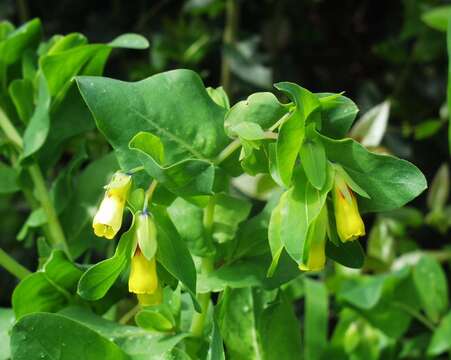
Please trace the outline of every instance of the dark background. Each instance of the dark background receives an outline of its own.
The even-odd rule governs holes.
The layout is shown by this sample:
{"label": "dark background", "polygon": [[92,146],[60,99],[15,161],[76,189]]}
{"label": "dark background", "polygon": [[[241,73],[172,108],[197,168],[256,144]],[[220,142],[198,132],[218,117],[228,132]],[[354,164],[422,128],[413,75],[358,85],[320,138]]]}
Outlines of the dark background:
{"label": "dark background", "polygon": [[[228,18],[225,0],[201,0],[179,1],[164,0],[148,1],[38,0],[26,1],[0,0],[0,19],[12,21],[16,26],[29,19],[37,17],[42,20],[46,38],[56,34],[80,32],[86,35],[91,42],[107,42],[125,32],[137,32],[148,38],[151,44],[150,51],[116,50],[107,65],[106,76],[127,80],[138,80],[157,72],[180,67],[191,68],[199,72],[208,86],[221,85],[221,68],[224,55],[234,63],[231,81],[228,88],[232,103],[246,97],[252,92],[271,89],[271,84],[280,81],[293,81],[315,92],[344,92],[356,102],[362,112],[389,98],[392,105],[389,126],[383,145],[393,153],[411,161],[419,167],[430,181],[441,164],[448,161],[447,130],[445,122],[433,135],[420,139],[415,130],[425,121],[439,118],[440,110],[446,99],[447,63],[445,34],[432,29],[421,21],[421,13],[428,9],[447,2],[440,1],[414,0],[395,1],[347,0],[282,0],[238,1],[232,18]],[[417,241],[429,248],[441,247],[447,236],[428,228],[427,233],[418,232],[414,235]],[[225,47],[223,39],[224,28],[235,22],[234,40]],[[3,237],[15,236],[21,222],[10,224],[9,230],[1,231]],[[425,211],[425,194],[413,203]],[[1,295],[3,302],[9,298],[8,290]]]}

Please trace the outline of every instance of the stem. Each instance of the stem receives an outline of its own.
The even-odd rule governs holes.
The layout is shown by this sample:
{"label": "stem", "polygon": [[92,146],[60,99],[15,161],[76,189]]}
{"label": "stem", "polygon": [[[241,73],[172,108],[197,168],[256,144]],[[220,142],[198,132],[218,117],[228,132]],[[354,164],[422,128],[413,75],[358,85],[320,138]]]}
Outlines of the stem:
{"label": "stem", "polygon": [[[210,300],[211,292],[206,293],[200,294],[197,295],[197,299],[201,307],[201,313],[194,313],[192,320],[190,331],[193,337],[202,337],[204,329],[205,322],[208,311]],[[207,241],[211,241],[214,221],[215,199],[212,195],[204,212],[204,218],[203,218],[205,234]],[[206,274],[211,273],[214,269],[214,259],[211,257],[204,257],[201,261],[201,273]]]}
{"label": "stem", "polygon": [[238,138],[234,140],[222,150],[220,154],[219,154],[214,162],[217,166],[218,165],[226,159],[238,149],[241,145],[239,138]]}
{"label": "stem", "polygon": [[158,184],[159,183],[155,180],[152,180],[152,181],[147,190],[145,194],[143,209],[144,212],[146,212],[148,207],[149,202],[151,202],[153,195],[154,192]]}
{"label": "stem", "polygon": [[231,78],[230,63],[227,57],[226,52],[226,47],[234,44],[236,36],[236,32],[238,23],[238,8],[235,0],[227,0],[226,5],[226,13],[225,26],[223,34],[223,50],[222,54],[221,77],[221,82],[225,92],[228,93],[230,92]]}
{"label": "stem", "polygon": [[[70,255],[64,234],[55,209],[46,186],[45,181],[40,168],[38,164],[29,165],[28,170],[34,184],[38,199],[47,217],[48,232],[50,236],[49,240],[52,244],[61,246],[60,247],[64,250],[68,257],[70,257]],[[23,140],[15,127],[2,109],[0,109],[0,126],[9,139],[19,150],[23,150]],[[32,202],[30,205],[34,205]]]}
{"label": "stem", "polygon": [[144,166],[139,166],[134,168],[133,168],[125,172],[126,174],[130,175],[134,175],[134,174],[144,170]]}
{"label": "stem", "polygon": [[136,305],[127,312],[120,318],[118,322],[123,325],[127,324],[141,308],[140,304],[139,303]]}
{"label": "stem", "polygon": [[29,172],[34,184],[38,199],[40,202],[43,209],[46,214],[50,237],[49,241],[53,244],[61,247],[70,258],[70,255],[65,236],[58,218],[56,211],[52,202],[48,191],[40,168],[37,164],[34,164],[29,167]]}
{"label": "stem", "polygon": [[436,326],[425,317],[414,309],[407,305],[403,303],[397,302],[393,302],[393,305],[403,310],[416,319],[433,332],[435,331]]}
{"label": "stem", "polygon": [[30,274],[32,273],[13,258],[9,255],[1,248],[0,249],[0,265],[13,275],[19,279],[21,280]]}

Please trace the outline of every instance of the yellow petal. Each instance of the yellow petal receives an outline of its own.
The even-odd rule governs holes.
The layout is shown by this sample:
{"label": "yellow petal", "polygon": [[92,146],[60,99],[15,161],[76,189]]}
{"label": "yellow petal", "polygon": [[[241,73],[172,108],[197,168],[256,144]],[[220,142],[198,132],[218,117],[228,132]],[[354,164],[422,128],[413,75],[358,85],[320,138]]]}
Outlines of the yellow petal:
{"label": "yellow petal", "polygon": [[129,279],[129,291],[138,294],[153,294],[156,290],[158,286],[158,279],[156,269],[156,261],[154,257],[150,261],[146,259],[142,253],[138,247],[132,259],[131,265],[131,269]]}
{"label": "yellow petal", "polygon": [[94,232],[97,236],[104,237],[108,239],[112,239],[121,228],[122,222],[123,213],[125,205],[125,200],[119,197],[112,195],[107,192],[104,197],[98,210],[93,220],[93,226]]}
{"label": "yellow petal", "polygon": [[153,294],[137,294],[138,301],[141,306],[149,306],[158,305],[162,303],[163,301],[163,290],[162,288],[159,284],[156,290]]}

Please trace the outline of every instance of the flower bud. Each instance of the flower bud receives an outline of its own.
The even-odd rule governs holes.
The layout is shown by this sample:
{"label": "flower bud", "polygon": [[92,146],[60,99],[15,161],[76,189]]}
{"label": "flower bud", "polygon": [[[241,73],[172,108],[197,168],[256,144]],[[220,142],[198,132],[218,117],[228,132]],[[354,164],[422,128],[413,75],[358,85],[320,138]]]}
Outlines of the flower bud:
{"label": "flower bud", "polygon": [[365,227],[359,212],[356,198],[353,192],[347,184],[343,177],[337,172],[335,176],[332,198],[333,196],[334,209],[337,231],[338,235],[342,242],[351,241],[356,239],[361,236],[365,235]]}
{"label": "flower bud", "polygon": [[129,279],[129,291],[133,293],[140,294],[153,294],[157,290],[158,284],[158,280],[156,268],[156,261],[154,256],[150,261],[145,257],[138,246],[137,247],[131,262],[131,269]]}
{"label": "flower bud", "polygon": [[106,186],[106,192],[98,210],[93,220],[93,226],[94,232],[97,236],[112,239],[121,228],[124,208],[128,193],[131,186],[131,176],[120,172],[118,172],[113,175],[112,181]]}
{"label": "flower bud", "polygon": [[144,256],[148,259],[152,259],[155,255],[157,250],[157,229],[154,222],[152,215],[145,211],[142,213],[141,211],[136,214],[135,219],[136,223],[135,240]]}
{"label": "flower bud", "polygon": [[325,248],[327,228],[327,207],[324,205],[317,219],[312,224],[309,229],[307,236],[306,243],[304,247],[303,257],[302,261],[299,265],[299,269],[303,271],[319,271],[323,269],[326,261]]}

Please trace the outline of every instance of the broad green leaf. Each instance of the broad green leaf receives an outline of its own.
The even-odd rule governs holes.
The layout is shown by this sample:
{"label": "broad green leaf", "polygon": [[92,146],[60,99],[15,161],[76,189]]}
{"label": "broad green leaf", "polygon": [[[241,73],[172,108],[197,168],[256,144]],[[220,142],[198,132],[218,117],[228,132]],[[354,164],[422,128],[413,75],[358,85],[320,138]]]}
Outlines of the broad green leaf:
{"label": "broad green leaf", "polygon": [[21,281],[14,291],[12,297],[12,305],[17,319],[29,313],[47,311],[51,312],[59,310],[70,301],[82,272],[71,262],[67,258],[61,250],[54,250],[42,269],[30,275]]}
{"label": "broad green leaf", "polygon": [[128,359],[128,357],[118,346],[108,339],[98,334],[81,323],[58,314],[40,313],[29,315],[23,318],[13,327],[11,337],[11,346],[12,358],[18,360],[40,360],[44,358],[66,360],[87,359],[85,360],[109,359],[113,360],[120,359]]}
{"label": "broad green leaf", "polygon": [[252,122],[241,122],[229,128],[229,133],[233,136],[237,136],[241,139],[245,140],[252,144],[253,141],[265,139],[265,134],[261,127],[257,124]]}
{"label": "broad green leaf", "polygon": [[433,258],[428,256],[424,256],[413,269],[413,278],[423,308],[427,316],[434,322],[438,322],[441,316],[448,308],[448,289],[446,276],[444,271],[438,262]]}
{"label": "broad green leaf", "polygon": [[205,160],[213,160],[218,153],[227,145],[228,141],[223,129],[224,109],[211,100],[202,82],[197,74],[188,70],[175,70],[156,75],[141,81],[133,83],[129,83],[101,77],[81,77],[77,79],[78,85],[84,99],[92,113],[99,128],[116,151],[120,165],[123,169],[128,170],[142,164],[136,157],[136,152],[129,149],[128,145],[131,139],[139,132],[149,132],[160,138],[165,150],[165,167],[180,161],[190,159]]}
{"label": "broad green leaf", "polygon": [[301,338],[300,324],[294,312],[293,305],[286,300],[284,296],[280,296],[279,300],[269,306],[262,312],[259,327],[259,333],[261,341],[263,354],[262,359],[269,360],[277,359],[296,360],[300,358],[302,353]]}
{"label": "broad green leaf", "polygon": [[173,193],[180,196],[189,197],[199,195],[207,195],[212,193],[214,182],[214,167],[212,163],[206,160],[192,159],[186,159],[165,167],[162,163],[165,153],[162,142],[151,133],[139,132],[130,140],[130,149],[135,151],[136,156],[140,161],[149,175],[155,179]]}
{"label": "broad green leaf", "polygon": [[215,204],[214,215],[213,232],[212,236],[215,241],[219,243],[224,243],[233,240],[238,229],[239,224],[247,218],[251,210],[251,203],[245,199],[231,196],[224,193],[220,193],[215,196]]}
{"label": "broad green leaf", "polygon": [[14,31],[15,28],[13,24],[6,20],[2,20],[1,22],[0,20],[0,41],[3,41],[8,35],[9,34]]}
{"label": "broad green leaf", "polygon": [[171,350],[179,342],[189,334],[183,333],[171,335],[151,333],[135,326],[131,326],[121,325],[116,322],[110,321],[91,312],[85,308],[72,306],[62,310],[60,313],[66,317],[78,322],[106,338],[111,339],[117,344],[134,360],[160,360],[162,355]]}
{"label": "broad green leaf", "polygon": [[12,168],[1,162],[0,163],[0,194],[4,194],[13,193],[19,190],[20,189],[18,183],[18,177],[16,171]]}
{"label": "broad green leaf", "polygon": [[416,197],[427,187],[426,179],[419,169],[409,162],[390,156],[372,153],[367,150],[361,145],[351,139],[335,140],[321,135],[321,139],[325,147],[328,159],[341,165],[349,175],[370,197],[369,199],[361,197],[358,201],[360,210],[364,212],[377,211],[385,211],[397,208],[402,206]]}
{"label": "broad green leaf", "polygon": [[337,139],[345,137],[349,130],[358,112],[358,109],[354,102],[348,98],[340,94],[334,94],[336,95],[328,93],[315,94],[320,98],[321,104],[321,114],[322,120],[321,133],[329,137]]}
{"label": "broad green leaf", "polygon": [[87,44],[88,40],[83,34],[77,33],[71,33],[66,35],[59,38],[53,44],[48,51],[46,55],[50,55],[65,51],[79,46]]}
{"label": "broad green leaf", "polygon": [[304,140],[305,132],[305,126],[311,115],[319,108],[320,104],[316,96],[311,93],[307,90],[293,83],[283,82],[274,85],[277,89],[284,92],[295,104],[295,109],[287,119],[281,125],[276,145],[276,159],[277,173],[273,176],[275,181],[282,185],[289,187],[291,183],[291,179],[293,170],[299,151]]}
{"label": "broad green leaf", "polygon": [[366,147],[375,147],[379,146],[385,133],[387,126],[390,110],[390,103],[388,100],[375,106],[363,115],[354,125],[350,131],[350,136]]}
{"label": "broad green leaf", "polygon": [[227,351],[228,358],[232,360],[258,360],[263,359],[261,340],[259,336],[258,321],[260,317],[259,307],[261,298],[254,288],[246,287],[248,288],[235,289],[226,292],[223,297],[219,312],[218,323]]}
{"label": "broad green leaf", "polygon": [[309,181],[317,190],[321,190],[324,185],[326,181],[327,173],[327,160],[325,151],[324,147],[321,142],[313,138],[314,139],[308,139],[303,143],[301,147],[300,152],[301,163],[305,171],[306,176]]}
{"label": "broad green leaf", "polygon": [[0,308],[0,360],[5,360],[10,359],[11,354],[10,353],[10,337],[9,332],[13,325],[15,320],[15,318],[13,310],[8,308]]}
{"label": "broad green leaf", "polygon": [[279,260],[279,265],[270,278],[267,278],[267,270],[271,262],[271,258],[267,255],[259,256],[238,260],[230,264],[224,265],[216,269],[207,275],[203,274],[198,275],[198,293],[215,292],[220,292],[227,288],[242,288],[254,286],[269,289],[277,288],[283,284],[288,282],[295,278],[301,274],[296,263],[285,253],[283,252]]}
{"label": "broad green leaf", "polygon": [[117,48],[140,49],[146,49],[149,47],[149,43],[146,38],[138,34],[132,33],[127,33],[119,36],[113,40],[109,43],[108,44],[109,46]]}
{"label": "broad green leaf", "polygon": [[50,123],[49,113],[50,109],[50,96],[48,86],[45,78],[41,75],[39,78],[39,85],[37,105],[23,136],[23,141],[24,147],[23,158],[26,158],[32,155],[42,147],[47,137],[49,131]]}
{"label": "broad green leaf", "polygon": [[30,120],[32,116],[34,108],[34,93],[33,84],[31,80],[27,79],[16,79],[11,82],[9,89],[9,93],[18,113],[19,117],[23,123],[27,124]]}
{"label": "broad green leaf", "polygon": [[2,55],[1,61],[8,65],[12,64],[18,61],[26,48],[31,47],[35,47],[40,39],[42,34],[41,23],[39,19],[33,19],[10,33],[0,42],[0,52]]}
{"label": "broad green leaf", "polygon": [[446,32],[448,27],[448,21],[451,15],[451,6],[447,5],[438,6],[431,9],[425,12],[421,16],[421,20],[431,27],[437,30],[441,31]]}
{"label": "broad green leaf", "polygon": [[321,359],[322,352],[324,351],[327,343],[328,321],[328,297],[327,290],[324,284],[318,281],[305,278],[304,282],[305,288],[305,302],[304,353],[304,358],[307,360],[312,360]]}
{"label": "broad green leaf", "polygon": [[175,227],[168,215],[166,209],[160,206],[153,206],[150,211],[154,215],[158,233],[158,243],[157,260],[168,272],[182,283],[187,289],[192,297],[196,309],[199,308],[195,298],[196,294],[196,270],[190,253],[187,246],[179,236]]}
{"label": "broad green leaf", "polygon": [[127,266],[130,262],[133,253],[134,245],[133,243],[134,231],[133,223],[129,230],[122,235],[115,252],[114,256],[108,259],[102,261],[92,266],[82,275],[78,284],[78,294],[83,298],[91,301],[101,299],[113,285],[121,273]]}
{"label": "broad green leaf", "polygon": [[441,321],[439,325],[433,334],[432,338],[427,350],[427,354],[430,356],[437,356],[446,351],[449,351],[451,348],[451,312],[449,312]]}
{"label": "broad green leaf", "polygon": [[224,122],[224,127],[227,134],[228,135],[234,138],[235,134],[234,128],[241,123],[254,123],[260,126],[261,129],[267,130],[287,113],[286,109],[271,92],[261,92],[252,94],[246,99],[235,104],[227,113]]}
{"label": "broad green leaf", "polygon": [[282,217],[282,210],[285,209],[288,193],[289,192],[285,192],[281,197],[278,204],[273,210],[269,221],[268,232],[268,240],[272,256],[272,261],[267,273],[268,277],[272,277],[276,269],[281,255],[284,248],[281,236]]}
{"label": "broad green leaf", "polygon": [[304,173],[300,169],[294,176],[294,186],[288,192],[284,208],[281,209],[282,220],[281,227],[281,239],[288,254],[298,263],[302,262],[305,241],[307,237],[308,230],[310,226],[319,214],[326,201],[327,194],[330,190],[332,185],[332,177],[329,171],[326,184],[320,192],[308,182]]}
{"label": "broad green leaf", "polygon": [[219,327],[216,320],[213,321],[213,326],[210,345],[206,360],[225,360],[225,356],[224,352],[223,341],[220,332]]}

